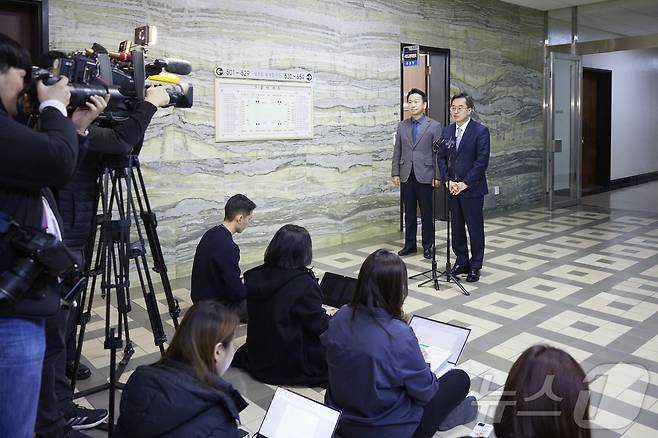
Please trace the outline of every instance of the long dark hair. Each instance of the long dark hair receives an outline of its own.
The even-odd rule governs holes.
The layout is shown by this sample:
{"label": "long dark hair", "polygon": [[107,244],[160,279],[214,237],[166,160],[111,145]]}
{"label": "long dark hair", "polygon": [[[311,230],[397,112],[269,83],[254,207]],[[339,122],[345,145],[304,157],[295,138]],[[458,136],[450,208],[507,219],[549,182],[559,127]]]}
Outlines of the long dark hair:
{"label": "long dark hair", "polygon": [[286,224],[277,231],[268,245],[264,255],[264,260],[265,264],[286,269],[295,269],[304,268],[310,266],[312,261],[312,243],[311,238],[307,230],[303,227],[292,224]]}
{"label": "long dark hair", "polygon": [[506,381],[501,399],[496,410],[495,434],[500,438],[591,438],[590,429],[582,426],[588,419],[590,393],[583,369],[569,354],[559,349],[544,345],[536,345],[525,350],[513,365]]}
{"label": "long dark hair", "polygon": [[168,360],[173,360],[191,365],[195,372],[196,377],[212,388],[218,390],[216,369],[214,359],[215,346],[220,343],[226,347],[233,341],[239,321],[238,316],[218,302],[208,301],[202,301],[195,304],[188,309],[163,357],[155,365],[165,364]]}
{"label": "long dark hair", "polygon": [[368,256],[363,263],[359,273],[356,288],[350,306],[354,309],[352,317],[354,319],[359,308],[370,310],[377,308],[385,309],[394,319],[404,320],[403,303],[408,293],[406,266],[400,257],[384,249],[379,249]]}

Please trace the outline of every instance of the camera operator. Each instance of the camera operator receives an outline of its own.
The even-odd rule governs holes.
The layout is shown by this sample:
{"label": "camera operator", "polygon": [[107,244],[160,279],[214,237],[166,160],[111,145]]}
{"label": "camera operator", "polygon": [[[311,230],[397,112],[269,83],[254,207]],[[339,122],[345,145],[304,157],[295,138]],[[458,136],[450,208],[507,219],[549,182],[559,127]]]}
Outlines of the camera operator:
{"label": "camera operator", "polygon": [[[65,77],[50,87],[40,81],[35,85],[40,104],[39,132],[28,128],[13,119],[19,115],[19,96],[24,89],[26,76],[30,70],[30,57],[27,51],[6,35],[0,33],[0,143],[3,147],[0,162],[0,211],[11,217],[18,226],[42,230],[61,240],[61,221],[52,194],[48,187],[65,183],[74,172],[80,149],[76,128],[66,113],[70,92]],[[59,312],[61,295],[57,277],[41,273],[35,279],[26,279],[21,290],[0,289],[0,403],[0,436],[24,438],[33,436],[45,346],[45,320]],[[13,247],[8,232],[0,237],[0,273],[5,287],[9,274],[16,276],[14,271],[18,262],[25,262],[24,256]]]}
{"label": "camera operator", "polygon": [[[157,108],[168,105],[170,99],[165,87],[155,86],[147,89],[144,101],[137,103],[126,120],[111,128],[90,125],[87,131],[79,130],[79,134],[85,134],[87,150],[72,179],[65,185],[57,188],[55,195],[63,219],[64,243],[77,254],[80,266],[85,266],[86,257],[91,257],[91,249],[86,248],[91,234],[96,212],[96,196],[98,192],[98,179],[103,170],[105,160],[117,155],[124,156],[130,153],[134,146],[142,142],[146,130]],[[46,352],[57,351],[58,357],[57,362],[54,366],[54,390],[41,391],[37,423],[37,437],[61,436],[67,425],[76,430],[91,429],[107,419],[109,413],[104,409],[88,409],[73,403],[71,389],[67,377],[71,377],[74,368],[76,327],[81,309],[75,308],[68,311],[66,317],[57,321],[57,331],[66,331],[65,338],[47,339]],[[49,68],[54,59],[64,57],[63,53],[54,51],[42,56],[41,67]],[[91,373],[90,369],[79,363],[77,379],[88,378]],[[44,379],[47,371],[44,367]]]}

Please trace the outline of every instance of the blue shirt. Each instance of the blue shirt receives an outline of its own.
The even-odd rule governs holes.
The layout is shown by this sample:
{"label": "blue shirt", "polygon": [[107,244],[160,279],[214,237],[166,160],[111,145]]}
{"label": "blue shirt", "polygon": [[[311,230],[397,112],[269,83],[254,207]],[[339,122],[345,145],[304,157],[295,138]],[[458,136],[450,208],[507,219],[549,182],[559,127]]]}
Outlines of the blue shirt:
{"label": "blue shirt", "polygon": [[424,114],[417,120],[414,118],[412,118],[412,141],[415,146],[418,137],[418,133],[421,125],[424,123],[425,116]]}
{"label": "blue shirt", "polygon": [[325,398],[325,404],[340,410],[342,415],[338,433],[349,437],[356,436],[360,438],[375,437],[411,437],[418,427],[423,413],[423,408],[435,395],[439,387],[438,380],[424,360],[416,337],[412,330],[405,322],[395,319],[384,309],[375,308],[372,315],[363,307],[358,307],[356,318],[352,321],[353,308],[344,305],[330,321],[328,330],[320,336],[326,350],[329,375],[329,383]]}

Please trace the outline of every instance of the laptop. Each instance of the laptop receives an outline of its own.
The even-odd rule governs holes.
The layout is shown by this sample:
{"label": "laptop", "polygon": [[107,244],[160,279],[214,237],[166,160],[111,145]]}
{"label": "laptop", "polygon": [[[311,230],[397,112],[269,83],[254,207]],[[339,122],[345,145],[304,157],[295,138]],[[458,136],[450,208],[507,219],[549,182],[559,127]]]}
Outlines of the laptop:
{"label": "laptop", "polygon": [[416,315],[413,315],[409,324],[417,338],[422,351],[432,370],[437,377],[440,377],[455,367],[462,353],[471,331],[470,329]]}
{"label": "laptop", "polygon": [[350,302],[356,287],[357,279],[330,272],[325,272],[321,281],[320,285],[323,295],[323,307],[328,314],[333,315],[337,309]]}
{"label": "laptop", "polygon": [[323,404],[284,388],[278,387],[263,420],[259,430],[253,437],[270,438],[331,438],[336,430],[340,415],[340,411],[331,408]]}

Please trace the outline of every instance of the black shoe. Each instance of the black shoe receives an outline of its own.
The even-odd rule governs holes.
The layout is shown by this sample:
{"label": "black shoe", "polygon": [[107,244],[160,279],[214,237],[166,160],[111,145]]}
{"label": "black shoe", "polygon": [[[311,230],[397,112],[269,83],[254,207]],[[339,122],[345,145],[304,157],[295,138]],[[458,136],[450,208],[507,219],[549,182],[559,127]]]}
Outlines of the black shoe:
{"label": "black shoe", "polygon": [[399,252],[398,250],[398,255],[400,256],[404,256],[412,254],[414,254],[417,252],[417,248],[413,247],[414,248],[405,246]]}
{"label": "black shoe", "polygon": [[455,276],[462,274],[468,274],[469,272],[469,267],[458,264],[455,264],[451,270],[451,274]]}
{"label": "black shoe", "polygon": [[433,247],[431,246],[429,247],[424,249],[423,254],[424,258],[427,259],[431,259],[432,257],[432,253]]}
{"label": "black shoe", "polygon": [[103,422],[108,418],[108,411],[104,409],[89,409],[76,404],[72,404],[70,409],[68,409],[63,413],[67,424],[75,430],[81,430],[94,428]]}
{"label": "black shoe", "polygon": [[466,280],[468,282],[475,282],[479,281],[480,275],[480,269],[471,269],[468,274]]}
{"label": "black shoe", "polygon": [[[76,379],[78,381],[88,379],[91,375],[91,369],[82,363],[79,363],[78,368]],[[66,374],[67,378],[72,379],[74,366],[73,362],[67,364],[66,369]]]}

